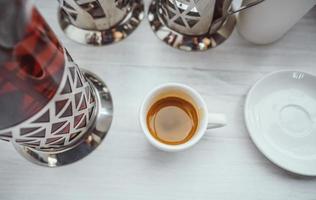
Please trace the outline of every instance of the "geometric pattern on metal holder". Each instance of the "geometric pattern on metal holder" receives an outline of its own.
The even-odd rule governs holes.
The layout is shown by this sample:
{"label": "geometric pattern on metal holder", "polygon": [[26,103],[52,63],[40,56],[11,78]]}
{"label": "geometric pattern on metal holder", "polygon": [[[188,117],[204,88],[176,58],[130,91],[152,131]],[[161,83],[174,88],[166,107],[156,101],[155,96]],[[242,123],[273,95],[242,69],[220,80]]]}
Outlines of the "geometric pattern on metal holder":
{"label": "geometric pattern on metal holder", "polygon": [[47,105],[39,112],[27,120],[13,127],[2,130],[0,130],[0,139],[39,150],[45,150],[62,148],[72,144],[78,140],[87,130],[94,117],[95,107],[96,106],[94,94],[86,78],[83,76],[78,67],[72,60],[70,56],[66,53],[68,60],[66,63],[65,69],[61,83],[55,95]]}
{"label": "geometric pattern on metal holder", "polygon": [[174,0],[166,0],[166,2],[162,7],[164,17],[168,17],[168,23],[174,23],[180,26],[182,26],[186,28],[191,28],[198,23],[201,17],[200,13],[197,6],[197,0],[188,0],[184,1]]}
{"label": "geometric pattern on metal holder", "polygon": [[106,1],[92,0],[59,0],[60,7],[67,15],[72,24],[76,25],[80,28],[85,28],[95,30],[103,30],[108,29],[112,26],[121,21],[127,13],[128,0],[110,0]]}
{"label": "geometric pattern on metal holder", "polygon": [[[76,20],[78,16],[78,11],[79,13],[81,9],[84,10],[90,14],[92,18],[96,19],[98,18],[102,18],[106,17],[106,16],[100,4],[97,0],[80,1],[76,0],[72,1],[68,0],[68,2],[64,0],[59,0],[62,9],[68,13],[72,20]],[[73,3],[71,5],[71,2],[75,2]]]}

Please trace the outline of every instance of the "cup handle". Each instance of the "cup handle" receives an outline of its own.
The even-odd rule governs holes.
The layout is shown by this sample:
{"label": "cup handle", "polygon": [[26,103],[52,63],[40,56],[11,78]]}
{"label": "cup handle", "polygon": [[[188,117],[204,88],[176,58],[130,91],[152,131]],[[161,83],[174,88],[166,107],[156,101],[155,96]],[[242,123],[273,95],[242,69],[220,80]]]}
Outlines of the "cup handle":
{"label": "cup handle", "polygon": [[226,126],[227,122],[226,115],[219,113],[209,113],[208,116],[208,120],[207,129],[211,129],[218,128]]}
{"label": "cup handle", "polygon": [[257,1],[252,1],[252,2],[245,4],[247,5],[242,5],[239,9],[231,11],[229,14],[230,15],[237,13],[241,11],[249,8],[263,2],[264,1],[266,0],[255,0]]}

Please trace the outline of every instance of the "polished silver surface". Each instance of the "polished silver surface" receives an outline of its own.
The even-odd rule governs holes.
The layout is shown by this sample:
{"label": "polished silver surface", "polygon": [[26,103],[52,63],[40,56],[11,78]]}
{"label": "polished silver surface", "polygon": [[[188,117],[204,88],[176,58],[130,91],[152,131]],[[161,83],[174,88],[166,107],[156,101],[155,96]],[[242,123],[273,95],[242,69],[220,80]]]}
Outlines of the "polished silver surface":
{"label": "polished silver surface", "polygon": [[194,0],[159,0],[158,7],[158,14],[167,26],[172,29],[184,34],[191,35],[201,35],[207,32],[213,18],[215,8],[215,4],[216,0],[202,0],[198,1]]}
{"label": "polished silver surface", "polygon": [[[233,15],[227,17],[227,18],[219,28],[219,29],[212,33],[207,32],[203,34],[193,35],[184,34],[177,31],[169,27],[161,18],[159,13],[163,12],[159,4],[160,0],[153,0],[149,8],[148,15],[149,22],[152,29],[158,38],[167,44],[175,48],[188,51],[201,51],[216,47],[225,41],[230,36],[234,29],[236,24],[236,17]],[[231,5],[228,9],[232,9]]]}
{"label": "polished silver surface", "polygon": [[94,115],[95,115],[95,119],[88,129],[84,134],[74,145],[68,146],[64,148],[60,148],[55,151],[51,149],[45,150],[39,150],[25,146],[14,143],[13,142],[14,146],[20,154],[28,160],[36,164],[49,167],[54,167],[66,165],[77,161],[83,158],[92,152],[96,148],[98,147],[107,134],[112,123],[113,107],[112,100],[110,92],[104,82],[98,77],[94,74],[90,72],[85,70],[81,70],[91,86],[95,93],[96,109]]}
{"label": "polished silver surface", "polygon": [[232,6],[232,0],[198,0],[200,1],[192,0],[153,0],[150,6],[148,14],[148,18],[151,26],[156,35],[167,44],[176,48],[189,51],[206,50],[217,46],[226,40],[230,35],[234,29],[236,22],[235,16],[233,14],[262,2],[264,0],[254,0],[249,5],[245,5],[235,11]]}
{"label": "polished silver surface", "polygon": [[58,20],[61,27],[65,34],[74,41],[84,44],[95,45],[105,45],[120,41],[125,38],[135,30],[140,23],[144,16],[144,5],[142,0],[79,0],[59,0]]}

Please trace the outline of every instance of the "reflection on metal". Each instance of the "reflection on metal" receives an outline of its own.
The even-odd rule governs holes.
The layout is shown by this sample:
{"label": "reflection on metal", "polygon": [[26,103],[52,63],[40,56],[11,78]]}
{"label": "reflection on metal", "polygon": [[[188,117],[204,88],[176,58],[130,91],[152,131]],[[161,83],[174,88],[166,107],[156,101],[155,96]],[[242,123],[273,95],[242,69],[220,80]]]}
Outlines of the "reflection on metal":
{"label": "reflection on metal", "polygon": [[91,86],[95,94],[96,110],[96,115],[94,120],[87,131],[73,144],[57,150],[39,150],[25,146],[14,144],[15,148],[17,149],[19,153],[32,162],[44,166],[53,167],[65,165],[72,163],[79,160],[83,158],[89,154],[100,144],[107,134],[111,125],[112,121],[113,108],[112,99],[109,91],[106,85],[95,75],[87,71],[83,70],[83,75],[87,80]]}
{"label": "reflection on metal", "polygon": [[223,15],[223,10],[232,9],[231,2],[225,1],[216,1],[212,0],[208,1],[202,0],[152,0],[148,13],[148,18],[152,29],[159,39],[160,39],[170,46],[183,50],[190,51],[197,51],[206,50],[210,48],[213,48],[226,41],[233,31],[236,24],[236,18],[234,15],[228,16],[217,30],[211,33],[209,31],[213,20],[217,19]]}
{"label": "reflection on metal", "polygon": [[144,5],[142,0],[59,0],[60,7],[58,14],[60,26],[67,36],[79,43],[95,45],[103,45],[108,44],[122,40],[135,30],[143,18]]}
{"label": "reflection on metal", "polygon": [[191,35],[198,35],[205,34],[208,30],[212,20],[213,16],[213,12],[215,4],[215,0],[200,1],[192,0],[161,0],[159,5],[161,10],[160,15],[165,24],[166,24],[172,29],[184,34]]}

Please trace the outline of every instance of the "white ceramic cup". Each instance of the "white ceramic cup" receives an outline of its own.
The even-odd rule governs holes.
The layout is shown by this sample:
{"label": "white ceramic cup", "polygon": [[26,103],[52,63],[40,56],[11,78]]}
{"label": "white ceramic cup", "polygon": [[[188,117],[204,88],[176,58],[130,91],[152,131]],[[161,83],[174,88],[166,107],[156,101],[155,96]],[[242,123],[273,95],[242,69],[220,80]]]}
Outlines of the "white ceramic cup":
{"label": "white ceramic cup", "polygon": [[[140,111],[140,124],[146,137],[152,145],[163,151],[174,152],[190,148],[198,142],[202,137],[206,133],[207,129],[210,129],[222,127],[226,125],[226,117],[224,114],[214,113],[209,113],[205,102],[199,93],[195,90],[188,86],[182,84],[174,83],[168,83],[163,85],[162,85],[155,88],[146,96],[141,106]],[[148,111],[154,103],[163,98],[170,97],[178,97],[185,100],[190,102],[197,109],[199,122],[198,127],[194,135],[190,140],[185,143],[177,145],[171,145],[163,143],[154,138],[151,134],[147,126],[146,120]]]}
{"label": "white ceramic cup", "polygon": [[[243,11],[239,13],[238,19],[237,28],[240,34],[247,40],[253,43],[258,44],[268,44],[274,42],[279,39],[287,33],[290,29],[293,26],[311,9],[315,6],[316,0],[266,0],[260,4],[249,9]],[[246,4],[252,0],[243,0],[243,3]]]}

